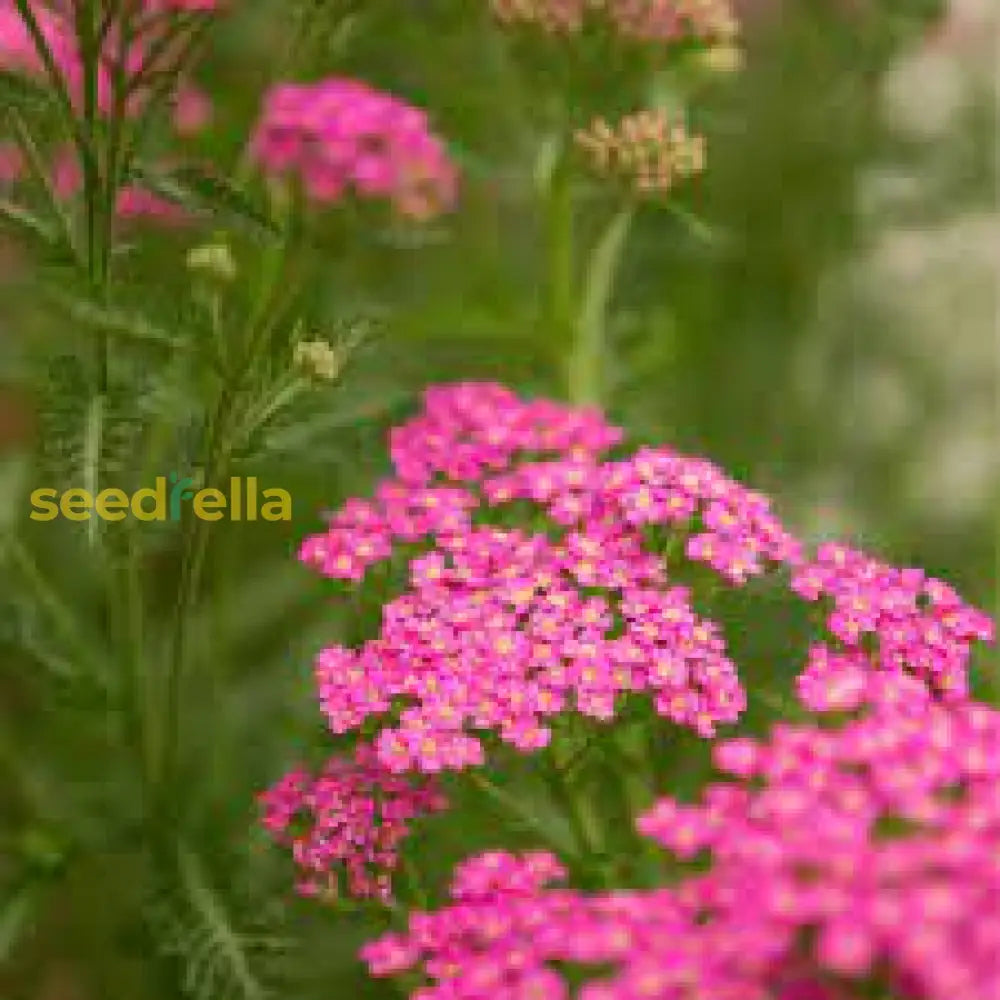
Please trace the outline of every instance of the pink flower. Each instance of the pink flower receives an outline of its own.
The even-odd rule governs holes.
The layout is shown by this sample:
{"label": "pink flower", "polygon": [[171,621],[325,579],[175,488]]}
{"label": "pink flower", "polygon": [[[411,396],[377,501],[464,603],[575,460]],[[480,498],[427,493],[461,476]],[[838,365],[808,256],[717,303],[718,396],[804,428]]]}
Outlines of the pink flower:
{"label": "pink flower", "polygon": [[[814,560],[797,565],[793,574],[791,588],[808,601],[826,600],[831,606],[826,618],[827,629],[845,653],[841,654],[822,646],[812,649],[808,668],[800,681],[800,690],[810,707],[821,708],[824,701],[850,699],[844,690],[834,696],[828,682],[833,674],[847,669],[849,677],[842,683],[857,688],[860,674],[872,665],[885,671],[906,671],[921,679],[942,697],[962,699],[967,695],[967,667],[972,642],[994,640],[994,625],[985,614],[965,604],[948,584],[928,577],[919,569],[896,569],[847,546],[830,543],[821,545]],[[870,658],[865,652],[867,640],[872,640],[874,655]]]}
{"label": "pink flower", "polygon": [[203,131],[211,122],[212,114],[212,102],[208,95],[190,83],[181,83],[174,97],[174,114],[173,119],[174,127],[178,135],[187,136]]}
{"label": "pink flower", "polygon": [[266,173],[277,175],[293,174],[300,179],[308,196],[319,203],[336,202],[349,193],[364,199],[386,200],[402,216],[422,221],[453,207],[457,196],[457,171],[441,142],[429,131],[425,113],[353,79],[331,78],[315,84],[280,84],[267,94],[251,143],[252,154]]}
{"label": "pink flower", "polygon": [[[854,711],[872,694],[910,677],[957,698],[964,692],[966,655],[972,639],[989,637],[989,620],[963,605],[951,590],[912,571],[891,569],[843,548],[823,546],[813,562],[775,516],[766,497],[732,480],[711,463],[664,448],[643,448],[626,458],[606,458],[623,436],[597,413],[542,400],[524,401],[500,385],[465,383],[427,389],[422,413],[390,433],[390,450],[397,477],[380,483],[372,500],[352,500],[330,518],[326,532],[305,539],[299,557],[326,576],[355,583],[401,544],[420,546],[409,562],[409,587],[384,605],[379,633],[355,649],[332,647],[319,655],[316,671],[321,706],[332,732],[342,735],[374,722],[376,753],[392,772],[457,770],[482,763],[485,732],[526,753],[548,745],[553,715],[571,711],[601,722],[612,722],[626,696],[646,695],[659,715],[706,738],[738,719],[748,701],[720,627],[694,610],[692,590],[670,580],[685,560],[704,564],[733,587],[778,567],[791,569],[793,588],[809,601],[833,594],[835,643],[813,643],[796,689],[811,710]],[[497,512],[515,501],[536,512],[532,531],[490,525]],[[859,641],[873,631],[893,656],[874,661]],[[650,531],[676,540],[651,546]]]}
{"label": "pink flower", "polygon": [[379,765],[371,748],[363,744],[356,749],[353,759],[333,756],[316,779],[301,769],[293,770],[261,797],[264,828],[280,843],[288,846],[301,873],[298,889],[305,895],[338,895],[345,890],[348,896],[390,898],[392,891],[391,875],[398,865],[398,848],[409,832],[412,822],[423,816],[446,808],[446,800],[437,788],[425,779],[412,781],[389,774]]}
{"label": "pink flower", "polygon": [[930,1000],[992,1000],[1000,987],[1000,755],[1000,713],[986,706],[941,704],[911,678],[911,697],[902,703],[885,692],[867,699],[865,714],[836,730],[784,725],[753,746],[743,740],[732,759],[754,775],[749,781],[709,786],[695,805],[662,800],[639,820],[639,829],[684,860],[706,851],[711,861],[688,870],[671,887],[587,894],[563,887],[565,872],[555,856],[493,852],[465,861],[456,871],[447,905],[434,912],[412,914],[404,932],[389,934],[365,946],[361,954],[373,976],[418,975],[414,998],[566,996],[572,981],[584,1000],[636,1000],[642,996],[687,1000],[837,1000],[887,992]]}

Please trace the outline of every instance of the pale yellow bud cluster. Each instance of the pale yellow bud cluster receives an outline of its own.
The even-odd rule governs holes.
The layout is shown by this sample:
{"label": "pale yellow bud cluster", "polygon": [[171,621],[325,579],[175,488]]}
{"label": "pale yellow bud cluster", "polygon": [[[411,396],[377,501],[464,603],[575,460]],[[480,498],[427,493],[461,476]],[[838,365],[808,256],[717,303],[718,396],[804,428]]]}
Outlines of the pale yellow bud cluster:
{"label": "pale yellow bud cluster", "polygon": [[190,271],[202,274],[213,280],[221,282],[231,282],[237,277],[237,266],[231,250],[225,243],[211,243],[192,248],[187,255],[186,264]]}
{"label": "pale yellow bud cluster", "polygon": [[578,131],[574,137],[576,144],[587,156],[595,170],[603,175],[623,179],[639,194],[662,194],[671,190],[677,182],[702,172],[705,165],[705,143],[703,137],[690,135],[684,125],[663,111],[644,110],[626,117],[614,126],[599,117],[588,129]]}
{"label": "pale yellow bud cluster", "polygon": [[325,381],[334,381],[339,377],[343,364],[342,354],[323,339],[313,341],[303,341],[296,344],[294,352],[294,361],[296,366],[310,376]]}

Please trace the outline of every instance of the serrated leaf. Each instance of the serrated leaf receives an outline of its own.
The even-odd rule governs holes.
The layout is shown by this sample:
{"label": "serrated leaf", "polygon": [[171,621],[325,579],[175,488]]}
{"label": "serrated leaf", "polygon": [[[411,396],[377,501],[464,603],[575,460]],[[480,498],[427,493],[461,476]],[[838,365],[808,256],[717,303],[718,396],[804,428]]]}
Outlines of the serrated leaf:
{"label": "serrated leaf", "polygon": [[273,236],[280,235],[280,229],[265,211],[253,203],[249,196],[228,179],[194,166],[181,167],[169,172],[156,171],[138,164],[132,169],[136,178],[151,191],[193,212],[207,212],[223,216]]}
{"label": "serrated leaf", "polygon": [[179,987],[182,994],[196,1000],[262,1000],[273,994],[257,971],[258,962],[266,962],[266,956],[284,947],[285,942],[268,935],[244,934],[234,926],[225,901],[210,882],[200,858],[183,845],[178,845],[176,870],[160,870],[159,877],[164,889],[146,910],[147,919],[161,953],[176,960],[180,964]]}
{"label": "serrated leaf", "polygon": [[[68,355],[52,359],[40,380],[38,414],[40,426],[40,470],[54,486],[65,488],[84,486],[94,478],[95,469],[100,483],[134,475],[149,416],[142,406],[156,386],[157,374],[149,370],[148,360],[143,370],[120,359],[113,368],[98,411],[86,368],[78,357]],[[99,422],[100,436],[93,434]]]}

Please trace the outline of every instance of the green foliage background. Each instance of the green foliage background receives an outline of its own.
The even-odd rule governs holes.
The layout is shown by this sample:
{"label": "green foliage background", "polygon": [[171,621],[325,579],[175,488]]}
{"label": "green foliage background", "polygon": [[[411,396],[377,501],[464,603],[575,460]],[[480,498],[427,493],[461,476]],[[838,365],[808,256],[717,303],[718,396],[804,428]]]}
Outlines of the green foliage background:
{"label": "green foliage background", "polygon": [[[27,522],[27,487],[72,476],[85,414],[80,369],[86,325],[78,314],[56,313],[40,291],[53,264],[0,241],[8,277],[0,319],[0,432],[5,530],[31,561],[3,549],[0,585],[0,996],[7,1000],[210,997],[378,997],[392,994],[363,976],[353,953],[379,920],[366,912],[345,913],[290,898],[290,868],[256,830],[254,796],[296,759],[321,756],[325,742],[311,687],[311,655],[356,625],[358,609],[339,601],[293,559],[298,540],[319,525],[319,512],[368,489],[385,468],[384,430],[409,412],[421,386],[440,380],[490,378],[531,393],[562,395],[566,344],[546,321],[546,240],[533,178],[539,133],[537,92],[511,62],[481,3],[461,0],[282,3],[235,4],[196,74],[217,100],[214,127],[188,151],[234,169],[263,89],[276,75],[312,80],[331,73],[357,76],[426,107],[462,162],[464,186],[461,211],[419,236],[330,219],[302,311],[309,330],[329,338],[361,321],[373,330],[337,385],[316,388],[275,434],[243,455],[240,473],[289,490],[296,503],[291,524],[215,524],[207,588],[190,614],[193,645],[183,693],[183,823],[174,841],[151,854],[144,845],[141,781],[106,696],[117,665],[103,658],[106,597],[79,526]],[[853,408],[849,377],[827,400],[801,400],[795,361],[812,331],[825,277],[871,246],[873,222],[860,207],[859,180],[875,164],[917,171],[930,160],[941,182],[904,212],[903,223],[917,228],[992,203],[995,184],[989,98],[972,108],[950,150],[901,140],[886,129],[878,94],[891,59],[918,42],[937,12],[927,3],[830,4],[788,0],[779,17],[764,10],[749,18],[749,64],[739,76],[716,81],[699,99],[695,117],[709,138],[710,168],[704,179],[679,193],[673,209],[639,212],[615,289],[606,369],[609,413],[638,436],[709,456],[747,482],[776,495],[788,521],[806,520],[810,481],[832,468],[847,469],[865,519],[863,543],[895,561],[926,566],[981,606],[996,607],[995,505],[985,501],[964,520],[935,520],[907,505],[900,483],[905,458],[891,451],[856,457],[832,434],[833,415]],[[177,469],[184,469],[188,435],[197,431],[201,385],[167,377],[162,349],[138,340],[121,351],[112,381],[106,473],[127,482],[141,471],[143,428],[152,412],[175,416]],[[159,329],[197,337],[185,253],[209,233],[138,231],[117,307]],[[800,624],[785,604],[760,602],[725,609],[737,660],[760,688],[779,687],[794,666],[785,654]],[[415,861],[442,875],[450,861],[503,835],[487,802],[472,796],[459,825],[432,824],[415,846]],[[165,636],[180,569],[175,534],[151,526],[140,568]],[[882,316],[859,308],[836,317],[834,331],[855,361],[879,350]],[[705,770],[704,747],[679,739],[671,763],[670,786],[689,790]],[[981,692],[996,696],[996,660],[984,655],[976,678]],[[255,258],[251,232],[232,242],[239,266]],[[592,791],[596,811],[617,809],[598,779]],[[308,17],[290,66],[284,63],[301,17]],[[592,245],[599,231],[584,218],[580,241]],[[75,625],[64,633],[52,625],[64,610]]]}

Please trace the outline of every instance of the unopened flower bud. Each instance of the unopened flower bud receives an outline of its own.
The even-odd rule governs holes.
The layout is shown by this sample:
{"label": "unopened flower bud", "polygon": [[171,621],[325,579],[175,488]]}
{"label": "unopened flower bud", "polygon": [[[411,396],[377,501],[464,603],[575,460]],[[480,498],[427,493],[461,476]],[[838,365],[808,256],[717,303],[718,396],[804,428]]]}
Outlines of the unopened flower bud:
{"label": "unopened flower bud", "polygon": [[342,355],[327,342],[323,340],[303,341],[296,345],[294,353],[295,365],[312,377],[325,381],[334,381],[339,376],[342,365]]}
{"label": "unopened flower bud", "polygon": [[193,248],[188,253],[186,262],[189,270],[200,273],[220,282],[231,282],[236,278],[237,274],[236,262],[228,245],[221,243],[213,243]]}
{"label": "unopened flower bud", "polygon": [[744,53],[738,46],[727,44],[709,47],[701,55],[701,61],[703,66],[710,71],[718,73],[731,73],[739,71],[744,65]]}
{"label": "unopened flower bud", "polygon": [[703,137],[690,135],[682,124],[675,122],[667,112],[659,110],[645,110],[626,117],[613,127],[601,118],[594,121],[589,128],[576,133],[575,141],[598,173],[623,180],[640,194],[665,194],[678,181],[702,172],[705,164],[705,146]]}

